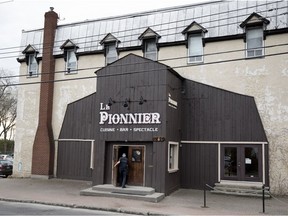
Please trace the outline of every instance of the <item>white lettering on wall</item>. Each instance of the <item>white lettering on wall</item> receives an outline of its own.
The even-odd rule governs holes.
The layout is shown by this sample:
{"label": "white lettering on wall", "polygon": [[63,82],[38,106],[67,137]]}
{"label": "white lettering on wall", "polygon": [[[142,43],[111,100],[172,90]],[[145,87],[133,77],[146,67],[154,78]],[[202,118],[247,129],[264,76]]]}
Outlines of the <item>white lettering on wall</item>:
{"label": "white lettering on wall", "polygon": [[135,113],[115,114],[109,114],[108,112],[102,111],[100,113],[100,119],[99,124],[103,124],[107,123],[109,125],[116,124],[114,125],[123,124],[161,124],[160,118],[160,114],[158,113]]}
{"label": "white lettering on wall", "polygon": [[169,92],[168,97],[168,105],[173,108],[176,109],[177,109],[178,104],[179,103],[171,98],[171,94]]}

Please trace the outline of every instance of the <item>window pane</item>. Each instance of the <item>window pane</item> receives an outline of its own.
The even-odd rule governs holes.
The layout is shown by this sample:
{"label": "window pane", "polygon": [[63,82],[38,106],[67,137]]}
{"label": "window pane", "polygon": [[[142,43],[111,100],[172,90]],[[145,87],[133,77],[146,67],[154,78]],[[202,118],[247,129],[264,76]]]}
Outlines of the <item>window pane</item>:
{"label": "window pane", "polygon": [[247,48],[250,49],[257,48],[261,48],[262,46],[262,38],[250,38],[252,39],[248,39],[247,42]]}
{"label": "window pane", "polygon": [[145,42],[145,46],[144,57],[145,57],[152,60],[156,61],[157,59],[157,50],[156,41],[154,40],[146,40]]}
{"label": "window pane", "polygon": [[168,152],[169,150],[168,155],[168,171],[172,171],[171,172],[179,170],[178,169],[178,154],[179,150],[178,152],[179,147],[178,143],[170,142],[169,145]]}
{"label": "window pane", "polygon": [[226,177],[230,177],[237,176],[237,157],[237,148],[235,147],[225,147],[224,150],[224,176]]}
{"label": "window pane", "polygon": [[248,177],[259,177],[259,158],[258,148],[252,147],[246,147],[245,150],[245,176]]}
{"label": "window pane", "polygon": [[[191,35],[188,39],[188,48],[189,62],[199,62],[203,61],[203,51],[202,36],[200,35]],[[195,57],[197,58],[194,58]]]}
{"label": "window pane", "polygon": [[38,64],[35,57],[36,57],[35,54],[31,54],[30,56],[29,54],[29,59],[28,72],[29,76],[32,76],[37,74],[38,66]]}
{"label": "window pane", "polygon": [[247,57],[263,56],[263,29],[261,28],[254,28],[252,29],[247,29],[246,36],[247,36],[246,40],[247,46]]}
{"label": "window pane", "polygon": [[66,68],[70,73],[70,70],[76,70],[77,68],[77,60],[76,55],[74,51],[67,51],[67,62],[66,67],[68,68]]}
{"label": "window pane", "polygon": [[116,51],[116,46],[113,44],[109,44],[111,45],[106,45],[106,64],[112,63],[113,62],[117,60],[118,58],[117,49]]}
{"label": "window pane", "polygon": [[146,44],[146,52],[148,52],[155,51],[153,52],[157,51],[156,42],[150,41],[148,41],[144,44]]}

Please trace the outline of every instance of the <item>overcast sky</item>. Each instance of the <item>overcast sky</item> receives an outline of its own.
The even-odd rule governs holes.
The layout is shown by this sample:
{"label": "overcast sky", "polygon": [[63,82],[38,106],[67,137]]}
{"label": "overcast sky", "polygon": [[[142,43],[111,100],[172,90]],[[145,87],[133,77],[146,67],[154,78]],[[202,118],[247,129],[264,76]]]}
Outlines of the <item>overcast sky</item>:
{"label": "overcast sky", "polygon": [[21,38],[21,34],[22,30],[29,30],[43,28],[45,12],[49,11],[49,7],[54,7],[54,10],[60,17],[58,24],[63,24],[100,18],[146,11],[162,8],[204,2],[208,0],[130,0],[0,0],[0,70],[3,69],[17,75],[19,71],[19,64],[16,60],[19,49]]}

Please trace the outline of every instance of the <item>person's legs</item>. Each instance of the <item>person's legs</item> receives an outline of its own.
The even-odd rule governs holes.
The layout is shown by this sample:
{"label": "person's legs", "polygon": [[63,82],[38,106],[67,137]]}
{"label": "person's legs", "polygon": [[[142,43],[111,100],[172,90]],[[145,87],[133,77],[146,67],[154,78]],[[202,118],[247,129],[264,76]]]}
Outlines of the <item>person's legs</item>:
{"label": "person's legs", "polygon": [[127,175],[126,170],[124,170],[121,172],[122,182],[122,188],[125,188],[126,181],[126,177]]}

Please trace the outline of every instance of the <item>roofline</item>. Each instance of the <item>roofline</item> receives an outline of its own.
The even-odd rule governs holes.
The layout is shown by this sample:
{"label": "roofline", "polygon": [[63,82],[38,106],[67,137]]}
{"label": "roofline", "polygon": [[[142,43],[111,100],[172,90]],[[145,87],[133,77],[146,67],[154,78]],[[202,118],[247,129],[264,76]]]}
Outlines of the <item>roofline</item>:
{"label": "roofline", "polygon": [[[202,0],[205,2],[201,2],[192,4],[187,4],[179,6],[174,6],[162,8],[140,12],[135,12],[130,14],[118,15],[106,17],[95,19],[90,19],[92,20],[87,19],[82,21],[77,22],[73,22],[64,24],[57,25],[57,27],[60,27],[72,25],[77,25],[85,23],[100,21],[110,20],[117,19],[126,18],[130,18],[147,15],[152,14],[157,12],[170,11],[177,10],[191,6],[197,6],[211,4],[223,2],[227,1],[225,0]],[[27,32],[43,30],[45,28],[37,28],[39,29],[22,30],[22,34],[23,32]]]}

